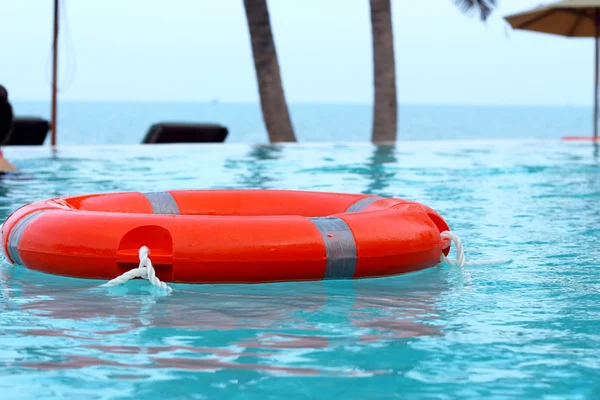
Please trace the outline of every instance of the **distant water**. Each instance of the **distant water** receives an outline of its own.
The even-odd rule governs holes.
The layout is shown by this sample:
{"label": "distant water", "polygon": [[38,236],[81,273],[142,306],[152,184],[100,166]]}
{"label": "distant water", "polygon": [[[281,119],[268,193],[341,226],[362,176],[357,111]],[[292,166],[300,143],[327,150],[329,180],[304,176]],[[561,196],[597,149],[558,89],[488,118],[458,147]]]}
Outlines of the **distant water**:
{"label": "distant water", "polygon": [[[154,123],[164,121],[218,123],[229,127],[228,143],[264,143],[268,142],[259,104],[162,103],[92,102],[61,102],[59,106],[59,144],[70,145],[114,144],[135,144],[141,141],[149,127]],[[592,128],[592,109],[581,107],[524,107],[468,106],[401,105],[399,111],[399,140],[507,139],[536,139],[559,138],[565,135],[589,135]],[[290,111],[298,140],[304,142],[364,142],[370,139],[372,119],[372,106],[368,104],[290,104]],[[18,102],[14,104],[16,115],[33,115],[49,118],[50,106],[48,102]]]}

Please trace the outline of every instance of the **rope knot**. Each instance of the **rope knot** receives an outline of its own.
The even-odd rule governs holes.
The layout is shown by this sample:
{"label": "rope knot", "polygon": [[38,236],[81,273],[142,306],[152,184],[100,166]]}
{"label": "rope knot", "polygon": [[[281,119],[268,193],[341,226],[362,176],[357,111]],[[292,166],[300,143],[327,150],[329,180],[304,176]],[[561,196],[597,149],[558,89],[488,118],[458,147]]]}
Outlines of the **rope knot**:
{"label": "rope knot", "polygon": [[147,264],[149,260],[150,253],[150,249],[146,246],[142,246],[139,250],[138,253],[140,261],[140,267],[146,267]]}
{"label": "rope knot", "polygon": [[172,288],[171,288],[163,282],[156,276],[156,272],[149,257],[150,253],[150,249],[146,246],[142,246],[138,252],[140,262],[138,268],[130,270],[106,283],[101,286],[106,287],[112,287],[121,284],[138,277],[149,281],[153,285],[168,291],[168,292],[172,292]]}
{"label": "rope knot", "polygon": [[440,234],[443,239],[448,239],[455,244],[457,256],[455,261],[448,258],[442,253],[440,257],[440,261],[445,264],[453,266],[463,267],[466,264],[465,260],[464,251],[460,237],[454,233],[449,231],[445,231]]}

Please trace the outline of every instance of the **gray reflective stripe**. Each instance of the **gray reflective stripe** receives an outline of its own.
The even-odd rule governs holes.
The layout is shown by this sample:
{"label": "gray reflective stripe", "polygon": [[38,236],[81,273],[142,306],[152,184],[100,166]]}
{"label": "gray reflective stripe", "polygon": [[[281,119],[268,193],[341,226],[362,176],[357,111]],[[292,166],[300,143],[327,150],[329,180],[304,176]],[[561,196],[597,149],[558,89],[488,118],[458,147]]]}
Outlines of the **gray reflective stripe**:
{"label": "gray reflective stripe", "polygon": [[323,279],[352,279],[356,268],[357,254],[356,246],[353,234],[348,226],[342,219],[335,217],[315,217],[309,218],[315,225],[321,234],[326,248],[326,270]]}
{"label": "gray reflective stripe", "polygon": [[371,197],[366,197],[359,200],[351,205],[346,211],[347,213],[352,212],[360,212],[365,210],[369,205],[378,200],[382,200],[382,197],[378,196],[369,196]]}
{"label": "gray reflective stripe", "polygon": [[30,222],[40,215],[50,210],[38,210],[27,215],[19,220],[12,229],[9,234],[8,241],[8,249],[9,255],[14,264],[24,265],[20,257],[18,246],[24,231]]}
{"label": "gray reflective stripe", "polygon": [[144,193],[151,205],[153,210],[154,214],[180,214],[177,204],[175,200],[171,194],[167,192],[151,192],[149,193]]}

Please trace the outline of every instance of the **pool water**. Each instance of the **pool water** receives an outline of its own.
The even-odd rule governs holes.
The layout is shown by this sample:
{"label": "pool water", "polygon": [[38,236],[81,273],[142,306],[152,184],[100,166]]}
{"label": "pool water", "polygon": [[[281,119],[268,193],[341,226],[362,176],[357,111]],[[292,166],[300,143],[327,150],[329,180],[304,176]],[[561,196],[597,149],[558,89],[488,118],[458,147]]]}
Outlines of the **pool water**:
{"label": "pool water", "polygon": [[102,282],[73,279],[42,274],[2,261],[0,272],[0,389],[3,399],[189,399],[393,399],[515,398],[524,399],[599,399],[600,395],[600,165],[593,145],[537,141],[418,142],[398,143],[396,147],[365,144],[298,144],[281,146],[209,145],[63,147],[54,152],[47,148],[7,148],[4,153],[22,172],[0,179],[0,209],[2,220],[22,204],[49,197],[97,192],[227,188],[294,189],[378,194],[420,201],[436,209],[463,240],[467,261],[512,257],[512,264],[460,268],[440,267],[398,277],[366,280],[246,285],[172,285],[174,292],[168,296],[140,279],[115,288],[98,288]]}

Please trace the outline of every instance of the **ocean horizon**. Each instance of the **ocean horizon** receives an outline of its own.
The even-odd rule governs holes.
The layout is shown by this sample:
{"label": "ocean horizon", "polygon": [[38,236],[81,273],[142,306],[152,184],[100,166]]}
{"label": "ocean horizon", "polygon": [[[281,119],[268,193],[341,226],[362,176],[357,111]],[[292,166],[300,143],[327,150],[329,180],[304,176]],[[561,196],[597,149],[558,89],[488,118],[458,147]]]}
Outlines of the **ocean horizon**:
{"label": "ocean horizon", "polygon": [[[268,137],[264,124],[259,103],[124,101],[62,100],[58,106],[58,145],[112,145],[140,143],[151,125],[160,122],[179,122],[216,123],[228,127],[229,133],[225,143],[268,143]],[[592,135],[592,107],[571,105],[542,106],[526,105],[460,105],[400,104],[398,114],[398,140],[453,140],[558,139],[563,136],[580,136]],[[289,103],[289,109],[298,142],[366,142],[370,140],[373,108],[370,103]],[[14,112],[17,117],[34,116],[50,119],[50,101],[13,101]]]}

